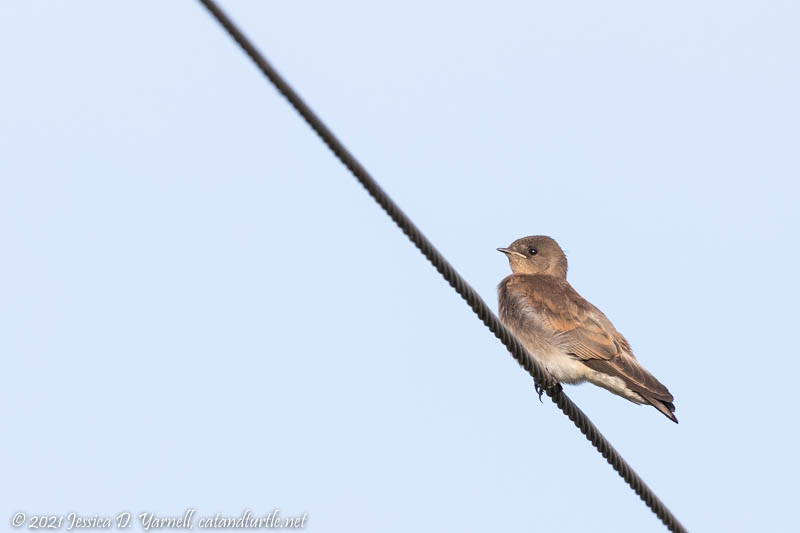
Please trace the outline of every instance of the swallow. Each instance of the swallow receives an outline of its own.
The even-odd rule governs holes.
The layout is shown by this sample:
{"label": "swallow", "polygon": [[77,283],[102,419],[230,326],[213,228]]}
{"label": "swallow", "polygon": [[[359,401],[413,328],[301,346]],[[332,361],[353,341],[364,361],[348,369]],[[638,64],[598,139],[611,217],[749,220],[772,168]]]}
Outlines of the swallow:
{"label": "swallow", "polygon": [[637,404],[649,404],[676,423],[674,400],[669,390],[638,362],[628,342],[601,311],[581,296],[567,281],[567,261],[565,253],[554,239],[546,236],[530,236],[516,240],[506,248],[497,248],[508,257],[512,273],[498,285],[500,320],[510,329],[532,356],[538,360],[560,383],[576,384],[590,382]]}

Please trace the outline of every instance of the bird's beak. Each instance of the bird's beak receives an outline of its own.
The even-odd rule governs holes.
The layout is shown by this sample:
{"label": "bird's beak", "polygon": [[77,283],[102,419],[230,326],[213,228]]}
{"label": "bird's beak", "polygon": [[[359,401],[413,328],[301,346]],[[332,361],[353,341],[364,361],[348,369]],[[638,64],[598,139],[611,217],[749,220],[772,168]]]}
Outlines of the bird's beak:
{"label": "bird's beak", "polygon": [[499,251],[507,255],[516,255],[520,257],[525,258],[525,255],[521,253],[511,250],[507,248],[497,248],[497,251]]}

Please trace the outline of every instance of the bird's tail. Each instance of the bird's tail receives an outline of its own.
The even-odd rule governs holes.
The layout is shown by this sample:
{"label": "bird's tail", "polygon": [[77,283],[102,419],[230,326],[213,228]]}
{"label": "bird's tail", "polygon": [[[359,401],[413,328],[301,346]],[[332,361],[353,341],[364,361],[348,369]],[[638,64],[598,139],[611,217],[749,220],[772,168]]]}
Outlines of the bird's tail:
{"label": "bird's tail", "polygon": [[648,403],[654,407],[671,420],[677,424],[678,420],[674,413],[675,409],[675,405],[673,403],[662,400],[657,399],[649,395],[638,392]]}

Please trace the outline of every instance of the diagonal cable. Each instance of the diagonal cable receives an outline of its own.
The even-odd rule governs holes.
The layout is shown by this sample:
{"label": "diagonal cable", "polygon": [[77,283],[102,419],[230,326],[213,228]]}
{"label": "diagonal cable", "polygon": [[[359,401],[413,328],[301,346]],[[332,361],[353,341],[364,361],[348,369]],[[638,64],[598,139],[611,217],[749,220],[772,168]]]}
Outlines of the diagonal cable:
{"label": "diagonal cable", "polygon": [[256,64],[262,72],[349,170],[375,200],[444,278],[468,304],[486,326],[505,346],[518,363],[532,376],[537,387],[543,387],[550,398],[575,425],[644,502],[661,520],[669,530],[675,533],[686,533],[686,529],[601,433],[586,415],[568,397],[547,370],[532,357],[514,336],[500,321],[474,289],[464,280],[352,155],[228,17],[213,0],[199,0]]}

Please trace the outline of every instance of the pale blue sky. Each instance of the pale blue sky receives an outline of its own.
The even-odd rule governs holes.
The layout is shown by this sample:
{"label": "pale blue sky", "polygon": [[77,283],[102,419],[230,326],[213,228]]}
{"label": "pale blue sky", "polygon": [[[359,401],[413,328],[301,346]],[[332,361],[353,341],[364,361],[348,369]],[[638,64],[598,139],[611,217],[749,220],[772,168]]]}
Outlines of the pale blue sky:
{"label": "pale blue sky", "polygon": [[[308,532],[496,531],[635,532],[664,530],[656,519],[554,405],[537,401],[532,382],[196,1],[165,2],[4,2],[0,8],[0,350],[5,384],[0,397],[0,522],[7,524],[12,512],[110,514],[125,510],[175,515],[192,506],[201,514],[253,512],[309,513]],[[509,267],[495,249],[529,233],[555,236],[569,254],[571,283],[603,310],[631,342],[639,359],[674,392],[680,425],[591,386],[567,388],[573,398],[691,531],[793,531],[797,492],[796,332],[800,120],[800,10],[796,2],[403,2],[226,2],[222,5],[473,286],[495,307],[495,287]]]}

